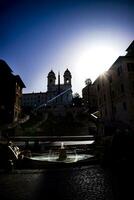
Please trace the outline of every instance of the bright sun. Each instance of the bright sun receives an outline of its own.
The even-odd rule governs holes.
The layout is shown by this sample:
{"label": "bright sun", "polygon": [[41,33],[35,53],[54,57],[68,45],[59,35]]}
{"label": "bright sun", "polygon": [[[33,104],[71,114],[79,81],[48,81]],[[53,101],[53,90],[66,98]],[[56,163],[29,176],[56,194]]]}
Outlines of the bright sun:
{"label": "bright sun", "polygon": [[78,72],[81,74],[88,76],[96,77],[100,74],[102,73],[109,68],[112,63],[113,63],[116,56],[116,52],[112,48],[108,47],[98,47],[100,46],[89,49],[82,53],[78,59],[78,64],[77,66],[80,71]]}
{"label": "bright sun", "polygon": [[117,54],[117,52],[114,48],[106,46],[101,46],[97,45],[99,46],[93,47],[86,49],[78,55],[78,58],[75,66],[75,71],[77,75],[77,76],[80,80],[83,76],[84,79],[89,78],[91,78],[93,82],[100,74],[101,74],[109,68],[117,58],[119,54]]}
{"label": "bright sun", "polygon": [[79,86],[80,82],[83,86],[85,85],[85,81],[87,78],[91,78],[92,82],[101,74],[108,70],[118,57],[119,55],[118,48],[113,47],[115,46],[110,46],[102,44],[98,45],[97,43],[97,45],[93,45],[86,48],[81,49],[77,55],[76,59],[75,57],[74,67],[75,65],[74,71],[76,76],[75,76],[77,80],[74,81],[77,81],[77,88],[81,87]]}

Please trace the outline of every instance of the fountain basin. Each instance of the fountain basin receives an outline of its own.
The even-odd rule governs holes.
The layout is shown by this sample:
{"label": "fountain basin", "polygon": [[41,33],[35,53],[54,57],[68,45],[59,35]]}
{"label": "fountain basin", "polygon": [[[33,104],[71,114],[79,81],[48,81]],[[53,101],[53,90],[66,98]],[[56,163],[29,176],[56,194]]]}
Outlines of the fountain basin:
{"label": "fountain basin", "polygon": [[26,158],[30,161],[30,160],[35,162],[38,163],[39,163],[39,162],[43,164],[43,162],[46,163],[73,163],[86,160],[94,157],[93,155],[87,154],[73,154],[67,153],[67,155],[66,159],[60,160],[59,157],[58,153],[56,154],[57,153],[50,154],[45,153],[41,154],[34,154],[30,157]]}
{"label": "fountain basin", "polygon": [[64,166],[70,164],[70,166],[74,165],[74,163],[93,163],[95,159],[96,159],[94,155],[90,154],[84,146],[82,147],[81,148],[81,152],[79,147],[78,149],[75,144],[75,146],[64,146],[65,142],[58,142],[59,145],[60,143],[60,148],[56,145],[55,147],[51,146],[48,150],[41,151],[38,153],[33,153],[29,156],[24,156],[23,164],[27,167],[34,168],[40,168],[50,166],[63,166],[64,163]]}

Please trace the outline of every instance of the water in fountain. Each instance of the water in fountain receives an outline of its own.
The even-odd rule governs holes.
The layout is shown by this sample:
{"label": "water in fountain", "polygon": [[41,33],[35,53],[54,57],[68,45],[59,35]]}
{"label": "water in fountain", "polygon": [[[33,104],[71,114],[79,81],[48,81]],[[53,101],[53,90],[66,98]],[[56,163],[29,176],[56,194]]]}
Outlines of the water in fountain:
{"label": "water in fountain", "polygon": [[39,154],[32,154],[32,158],[31,156],[29,159],[34,161],[37,162],[41,162],[43,165],[43,161],[45,163],[75,163],[75,162],[84,160],[89,159],[94,157],[94,156],[83,152],[81,153],[77,153],[76,149],[70,149],[70,148],[68,149],[64,147],[64,142],[61,142],[61,144],[60,149],[50,149],[49,151]]}
{"label": "water in fountain", "polygon": [[59,158],[58,159],[59,161],[63,161],[67,159],[67,155],[66,150],[64,147],[64,143],[62,141],[61,143],[61,147],[59,151]]}
{"label": "water in fountain", "polygon": [[34,161],[47,163],[51,162],[56,163],[60,162],[65,163],[72,163],[88,159],[92,158],[95,156],[88,154],[78,154],[74,151],[70,153],[70,152],[65,155],[67,156],[65,160],[65,157],[61,159],[59,159],[59,157],[58,152],[57,154],[55,150],[54,152],[50,154],[48,153],[37,155],[36,154],[34,155],[33,153],[32,157],[28,158],[29,159]]}

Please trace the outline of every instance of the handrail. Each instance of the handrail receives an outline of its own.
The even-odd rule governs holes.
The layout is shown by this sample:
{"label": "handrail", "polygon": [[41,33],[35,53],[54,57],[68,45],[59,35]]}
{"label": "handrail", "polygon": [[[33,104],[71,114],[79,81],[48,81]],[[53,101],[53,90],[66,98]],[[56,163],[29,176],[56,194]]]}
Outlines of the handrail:
{"label": "handrail", "polygon": [[94,136],[92,135],[86,135],[84,136],[21,136],[9,137],[9,140],[16,141],[63,141],[61,140],[70,141],[82,141],[93,140],[94,138]]}

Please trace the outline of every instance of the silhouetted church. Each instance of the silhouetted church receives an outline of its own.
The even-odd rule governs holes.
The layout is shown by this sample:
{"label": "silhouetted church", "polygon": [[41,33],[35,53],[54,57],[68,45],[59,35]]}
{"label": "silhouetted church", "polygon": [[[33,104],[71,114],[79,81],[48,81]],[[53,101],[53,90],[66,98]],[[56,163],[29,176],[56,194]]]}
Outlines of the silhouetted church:
{"label": "silhouetted church", "polygon": [[58,73],[58,80],[56,84],[56,77],[55,73],[51,70],[48,74],[47,79],[47,90],[46,92],[30,93],[23,94],[22,101],[23,108],[24,107],[28,107],[35,108],[44,104],[49,105],[55,105],[53,106],[60,105],[68,105],[72,103],[72,86],[71,82],[72,76],[69,70],[67,68],[63,76],[63,83],[61,83],[61,80],[60,73]]}
{"label": "silhouetted church", "polygon": [[[56,78],[55,73],[51,70],[48,74],[47,79],[48,77],[47,94],[47,101],[49,104],[49,101],[55,104],[64,104],[62,105],[70,104],[70,103],[72,100],[72,92],[71,87],[72,87],[71,83],[71,79],[72,77],[70,71],[67,69],[64,73],[63,78],[65,83],[61,84],[60,75],[58,72],[58,82],[56,85]],[[52,98],[56,97],[55,99]],[[49,100],[53,99],[52,101]]]}

